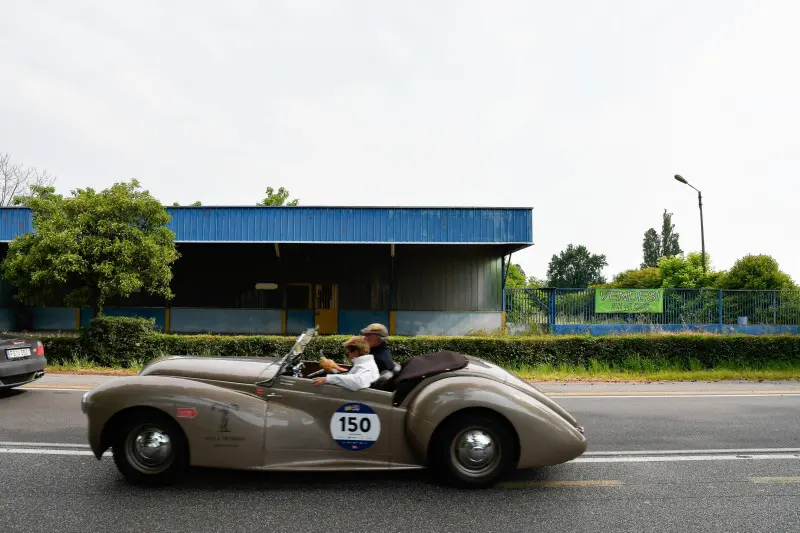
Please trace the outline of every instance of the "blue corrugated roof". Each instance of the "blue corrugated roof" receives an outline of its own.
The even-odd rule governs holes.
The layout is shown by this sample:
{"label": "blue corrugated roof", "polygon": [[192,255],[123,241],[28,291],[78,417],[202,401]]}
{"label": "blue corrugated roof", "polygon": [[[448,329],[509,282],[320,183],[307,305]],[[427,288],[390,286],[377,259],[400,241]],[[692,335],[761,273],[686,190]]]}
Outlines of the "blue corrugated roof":
{"label": "blue corrugated roof", "polygon": [[[236,207],[204,206],[200,207],[167,207],[172,219],[168,226],[176,233],[176,242],[309,243],[391,243],[464,244],[471,243],[532,245],[532,210],[528,208],[392,207],[258,207],[242,206]],[[27,208],[9,207],[0,209],[0,242],[8,242],[18,235],[32,231],[32,216]]]}

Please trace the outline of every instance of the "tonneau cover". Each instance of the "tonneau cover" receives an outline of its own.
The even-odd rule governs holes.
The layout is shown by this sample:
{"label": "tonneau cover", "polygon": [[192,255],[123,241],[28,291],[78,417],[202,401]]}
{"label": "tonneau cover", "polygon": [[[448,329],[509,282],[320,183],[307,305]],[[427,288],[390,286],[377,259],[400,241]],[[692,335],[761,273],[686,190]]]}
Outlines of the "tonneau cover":
{"label": "tonneau cover", "polygon": [[396,384],[400,384],[406,382],[449,371],[455,370],[463,368],[468,365],[468,360],[466,356],[460,353],[449,351],[434,352],[413,357],[405,363],[396,378]]}

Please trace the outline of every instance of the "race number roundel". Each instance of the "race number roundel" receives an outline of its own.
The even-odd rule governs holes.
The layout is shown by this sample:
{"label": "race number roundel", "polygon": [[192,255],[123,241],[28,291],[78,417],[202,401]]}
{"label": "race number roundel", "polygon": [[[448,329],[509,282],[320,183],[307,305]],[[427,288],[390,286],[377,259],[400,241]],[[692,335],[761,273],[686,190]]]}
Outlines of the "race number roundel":
{"label": "race number roundel", "polygon": [[338,408],[331,418],[330,429],[332,437],[342,448],[353,451],[364,450],[373,445],[379,438],[381,429],[379,417],[369,406],[361,403],[348,403]]}

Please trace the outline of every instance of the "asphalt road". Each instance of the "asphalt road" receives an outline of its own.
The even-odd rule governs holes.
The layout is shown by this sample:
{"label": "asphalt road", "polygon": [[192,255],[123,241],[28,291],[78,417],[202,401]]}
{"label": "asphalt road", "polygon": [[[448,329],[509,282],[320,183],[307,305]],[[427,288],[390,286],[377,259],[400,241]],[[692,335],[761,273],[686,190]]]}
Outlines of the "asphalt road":
{"label": "asphalt road", "polygon": [[[800,395],[695,396],[713,390],[787,390],[796,384],[635,387],[616,384],[596,387],[543,387],[584,423],[591,442],[589,454],[572,463],[516,475],[510,482],[485,491],[461,491],[433,485],[424,472],[349,474],[271,474],[197,470],[180,486],[152,491],[129,486],[119,476],[110,458],[64,454],[83,449],[55,444],[85,445],[85,422],[78,408],[81,391],[27,390],[0,397],[0,521],[2,532],[53,531],[148,531],[423,532],[510,531],[797,532],[800,515]],[[682,390],[679,396],[636,396],[644,391],[660,390],[667,393]],[[560,396],[574,393],[593,396]]]}

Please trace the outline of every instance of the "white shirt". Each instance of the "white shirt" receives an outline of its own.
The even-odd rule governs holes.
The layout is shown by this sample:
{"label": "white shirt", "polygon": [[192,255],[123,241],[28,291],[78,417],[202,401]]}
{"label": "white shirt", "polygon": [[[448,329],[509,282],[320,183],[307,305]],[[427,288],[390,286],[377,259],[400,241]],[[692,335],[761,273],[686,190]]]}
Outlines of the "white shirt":
{"label": "white shirt", "polygon": [[353,359],[353,366],[347,373],[339,374],[331,374],[327,375],[327,383],[332,384],[339,385],[353,391],[367,388],[380,377],[380,373],[372,354],[366,354]]}

